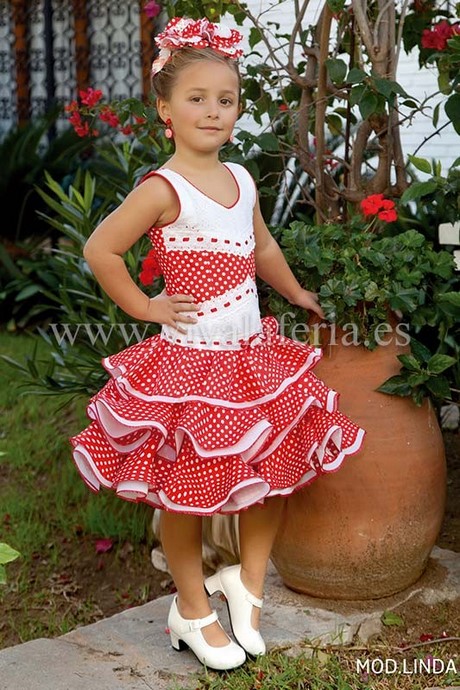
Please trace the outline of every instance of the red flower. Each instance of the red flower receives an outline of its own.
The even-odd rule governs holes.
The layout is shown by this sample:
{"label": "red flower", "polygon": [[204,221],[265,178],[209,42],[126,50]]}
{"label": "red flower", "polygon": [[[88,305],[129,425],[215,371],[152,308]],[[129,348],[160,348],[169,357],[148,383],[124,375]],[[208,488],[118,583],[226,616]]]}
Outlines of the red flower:
{"label": "red flower", "polygon": [[141,125],[146,123],[147,121],[148,120],[144,117],[134,116],[135,121],[136,123]]}
{"label": "red flower", "polygon": [[460,25],[459,23],[451,25],[447,20],[442,20],[435,25],[432,30],[426,29],[423,31],[421,41],[422,48],[433,49],[441,52],[447,48],[447,41],[455,35],[460,34]]}
{"label": "red flower", "polygon": [[281,103],[279,106],[279,111],[285,112],[283,111],[288,111],[288,105],[284,103]]}
{"label": "red flower", "polygon": [[101,120],[108,123],[112,127],[118,127],[120,121],[118,116],[109,106],[105,106],[101,111],[99,116]]}
{"label": "red flower", "polygon": [[384,199],[383,194],[373,194],[375,195],[370,195],[361,201],[360,205],[363,212],[365,216],[372,215],[376,215],[380,208]]}
{"label": "red flower", "polygon": [[362,211],[365,216],[376,216],[381,220],[388,222],[392,222],[397,220],[397,213],[395,209],[395,203],[389,199],[385,199],[383,194],[374,194],[368,196],[359,203]]}
{"label": "red flower", "polygon": [[80,89],[79,93],[82,104],[86,105],[91,107],[97,104],[101,99],[103,95],[102,91],[98,90],[94,90],[91,86],[85,91]]}
{"label": "red flower", "polygon": [[133,131],[131,125],[127,125],[121,128],[121,130],[120,130],[123,134],[128,135],[132,134]]}
{"label": "red flower", "polygon": [[160,276],[162,272],[155,255],[155,252],[152,248],[142,263],[142,270],[139,277],[141,283],[146,286],[152,284],[156,278]]}
{"label": "red flower", "polygon": [[154,18],[158,16],[160,13],[162,9],[160,5],[154,0],[149,0],[144,7],[144,11],[146,15],[150,18]]}
{"label": "red flower", "polygon": [[77,101],[74,100],[69,104],[64,107],[65,112],[72,113],[78,110],[78,106],[79,108]]}
{"label": "red flower", "polygon": [[386,222],[393,222],[397,220],[397,212],[393,209],[391,210],[384,210],[379,212],[378,214],[378,218]]}

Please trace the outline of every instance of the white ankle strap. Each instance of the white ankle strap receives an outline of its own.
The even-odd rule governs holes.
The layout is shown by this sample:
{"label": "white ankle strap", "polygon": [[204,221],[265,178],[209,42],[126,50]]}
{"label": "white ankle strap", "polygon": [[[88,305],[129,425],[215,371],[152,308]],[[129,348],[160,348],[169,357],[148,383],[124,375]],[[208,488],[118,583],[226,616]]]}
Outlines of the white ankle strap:
{"label": "white ankle strap", "polygon": [[185,630],[192,632],[200,629],[209,625],[214,622],[218,620],[218,614],[214,609],[211,614],[204,618],[198,619],[183,619],[183,623]]}
{"label": "white ankle strap", "polygon": [[263,599],[258,598],[248,591],[246,589],[246,593],[245,596],[246,600],[254,606],[259,607],[257,608],[262,608],[263,604]]}

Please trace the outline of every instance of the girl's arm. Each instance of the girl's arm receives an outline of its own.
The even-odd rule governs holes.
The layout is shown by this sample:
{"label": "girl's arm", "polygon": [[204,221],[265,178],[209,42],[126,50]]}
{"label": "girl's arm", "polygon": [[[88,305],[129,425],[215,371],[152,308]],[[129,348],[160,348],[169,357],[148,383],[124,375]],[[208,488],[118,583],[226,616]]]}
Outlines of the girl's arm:
{"label": "girl's arm", "polygon": [[168,324],[183,332],[177,325],[177,321],[189,323],[196,320],[181,312],[197,311],[199,307],[193,304],[193,297],[184,295],[167,296],[164,292],[152,299],[141,290],[132,279],[126,267],[123,256],[140,237],[152,226],[165,224],[172,221],[178,213],[178,200],[170,185],[160,177],[152,177],[134,189],[117,209],[104,219],[86,242],[83,253],[91,269],[102,288],[116,304],[132,317],[136,319]]}
{"label": "girl's arm", "polygon": [[277,291],[291,303],[315,312],[323,319],[324,314],[318,302],[317,294],[302,288],[289,267],[279,246],[269,231],[262,216],[258,199],[254,211],[255,257],[257,275]]}

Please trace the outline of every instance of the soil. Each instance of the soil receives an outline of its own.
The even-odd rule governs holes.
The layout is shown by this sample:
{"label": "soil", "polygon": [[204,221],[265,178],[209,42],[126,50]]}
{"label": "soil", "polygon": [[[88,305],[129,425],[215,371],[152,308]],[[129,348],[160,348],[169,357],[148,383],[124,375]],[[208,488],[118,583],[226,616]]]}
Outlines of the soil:
{"label": "soil", "polygon": [[[23,592],[11,588],[3,603],[0,625],[0,647],[5,647],[38,637],[50,637],[67,632],[78,625],[89,624],[133,606],[139,605],[173,591],[173,585],[168,574],[157,570],[151,565],[150,554],[154,540],[135,548],[128,542],[117,544],[104,553],[97,553],[95,538],[78,533],[72,538],[57,538],[47,554],[37,553],[34,559],[31,581],[34,592],[33,602],[23,606]],[[390,644],[403,644],[409,640],[419,640],[420,636],[431,635],[437,637],[460,636],[460,596],[456,601],[428,607],[411,600],[397,611],[404,619],[404,626],[388,627],[384,640]],[[446,431],[445,439],[448,468],[448,496],[444,522],[437,543],[440,547],[460,552],[460,434]],[[9,582],[14,583],[19,567],[18,562],[8,565]]]}

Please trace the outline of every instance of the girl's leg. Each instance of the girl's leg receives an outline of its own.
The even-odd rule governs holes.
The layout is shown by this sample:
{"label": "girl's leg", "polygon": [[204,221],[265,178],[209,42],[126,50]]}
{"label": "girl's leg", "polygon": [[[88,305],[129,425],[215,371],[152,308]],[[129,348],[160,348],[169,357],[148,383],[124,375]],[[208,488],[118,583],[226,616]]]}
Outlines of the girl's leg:
{"label": "girl's leg", "polygon": [[[241,580],[247,590],[257,597],[262,598],[267,567],[269,558],[279,525],[285,501],[284,497],[272,497],[262,505],[255,505],[239,514],[240,557],[241,563]],[[251,623],[254,629],[259,630],[260,609],[253,606]]]}
{"label": "girl's leg", "polygon": [[[202,517],[162,511],[160,523],[160,532],[162,545],[174,583],[177,589],[179,614],[184,618],[189,619],[203,618],[212,613],[203,582],[202,553]],[[201,630],[207,643],[213,646],[223,646],[228,644],[229,639],[218,623],[215,622]]]}

